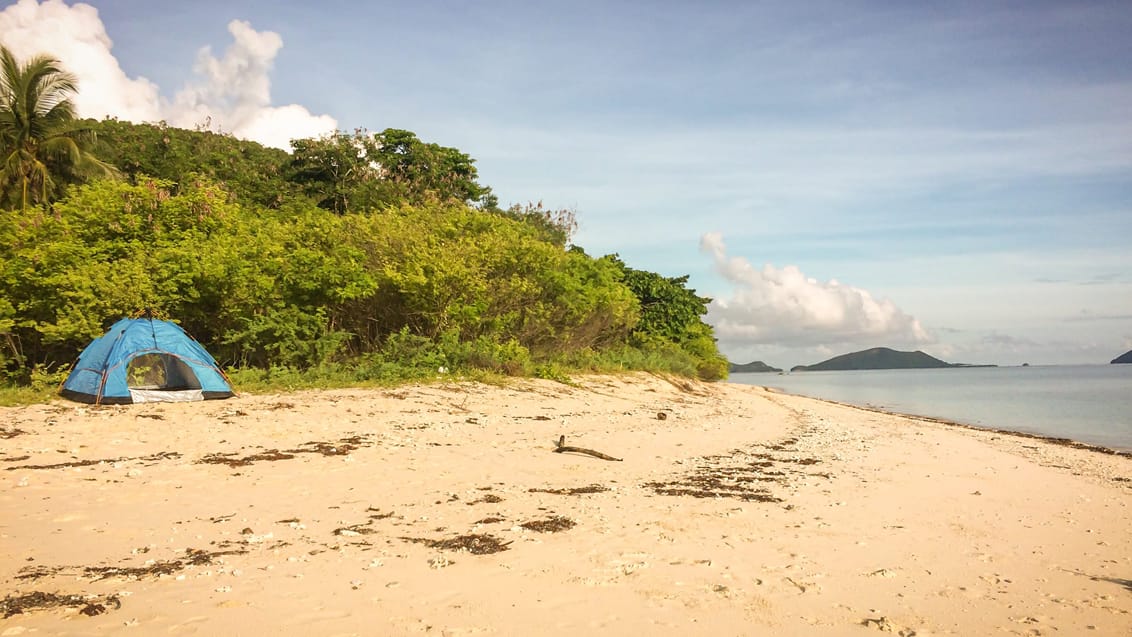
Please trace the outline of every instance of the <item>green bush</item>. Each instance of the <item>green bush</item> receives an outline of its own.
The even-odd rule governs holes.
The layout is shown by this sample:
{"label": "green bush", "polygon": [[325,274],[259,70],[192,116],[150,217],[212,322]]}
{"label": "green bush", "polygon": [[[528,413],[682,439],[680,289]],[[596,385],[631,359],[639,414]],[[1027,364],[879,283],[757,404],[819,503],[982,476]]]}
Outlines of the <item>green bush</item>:
{"label": "green bush", "polygon": [[[454,149],[423,143],[409,132],[392,129],[364,139],[393,167],[375,171],[367,159],[367,177],[358,183],[336,183],[324,160],[353,152],[360,137],[345,135],[308,144],[300,165],[285,165],[288,156],[219,135],[107,121],[107,138],[129,179],[96,181],[72,189],[52,206],[0,211],[0,380],[43,387],[47,369],[59,370],[117,319],[150,309],[181,324],[231,372],[236,386],[293,388],[433,379],[441,374],[535,376],[562,379],[577,371],[653,370],[717,380],[727,373],[710,328],[702,320],[708,301],[686,287],[687,277],[672,278],[630,268],[615,256],[595,258],[568,244],[574,213],[533,206],[502,211],[491,201],[490,189],[478,183],[472,159]],[[311,182],[290,182],[301,173]]]}

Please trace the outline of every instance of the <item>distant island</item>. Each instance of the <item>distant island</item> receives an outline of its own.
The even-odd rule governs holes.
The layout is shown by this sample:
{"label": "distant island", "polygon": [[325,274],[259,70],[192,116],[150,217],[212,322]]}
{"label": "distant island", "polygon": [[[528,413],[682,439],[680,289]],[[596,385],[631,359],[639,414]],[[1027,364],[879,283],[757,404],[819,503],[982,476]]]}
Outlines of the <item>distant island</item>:
{"label": "distant island", "polygon": [[1110,364],[1132,364],[1132,350],[1123,354],[1112,360]]}
{"label": "distant island", "polygon": [[975,365],[948,363],[920,351],[904,352],[882,347],[841,355],[814,365],[799,365],[792,368],[791,372],[804,371],[827,371],[936,368],[974,367],[993,367],[993,365]]}
{"label": "distant island", "polygon": [[746,364],[741,364],[729,363],[729,373],[751,373],[774,372],[780,372],[784,370],[777,368],[768,365],[761,361],[754,361]]}

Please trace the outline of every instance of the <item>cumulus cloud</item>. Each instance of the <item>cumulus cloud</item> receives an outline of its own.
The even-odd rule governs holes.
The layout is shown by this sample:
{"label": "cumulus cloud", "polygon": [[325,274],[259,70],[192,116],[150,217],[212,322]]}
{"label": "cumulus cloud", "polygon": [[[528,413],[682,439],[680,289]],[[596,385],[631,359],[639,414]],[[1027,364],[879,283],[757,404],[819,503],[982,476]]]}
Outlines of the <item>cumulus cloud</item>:
{"label": "cumulus cloud", "polygon": [[759,270],[742,257],[729,257],[721,233],[709,233],[701,236],[700,249],[714,259],[716,269],[732,286],[731,294],[713,300],[709,307],[708,318],[725,348],[740,348],[761,345],[807,347],[855,344],[863,347],[881,345],[900,347],[927,344],[934,340],[915,318],[905,313],[889,300],[875,298],[866,290],[842,284],[835,280],[821,282],[806,276],[797,266],[789,265],[780,269],[768,264]]}
{"label": "cumulus cloud", "polygon": [[[171,100],[162,97],[157,85],[143,77],[129,78],[111,52],[113,45],[95,8],[82,2],[69,6],[62,0],[21,0],[0,12],[0,39],[20,60],[42,53],[56,58],[79,79],[79,90],[74,100],[79,116],[99,119],[109,116],[136,122],[153,122],[162,120],[179,127],[194,128],[202,125],[271,146],[288,149],[290,139],[317,136],[337,129],[337,121],[326,115],[314,115],[301,105],[272,106],[270,92],[270,73],[276,56],[284,43],[275,32],[254,30],[246,21],[233,20],[227,27],[234,41],[219,58],[207,47],[200,49],[194,70],[194,79],[186,83]],[[44,42],[50,43],[50,51],[43,50]]]}
{"label": "cumulus cloud", "polygon": [[198,79],[180,90],[169,107],[169,122],[176,126],[191,127],[206,121],[239,137],[253,139],[270,146],[289,149],[289,139],[317,136],[334,130],[338,123],[327,115],[315,116],[300,105],[271,106],[269,74],[275,57],[283,45],[282,37],[271,31],[256,32],[247,21],[234,20],[227,25],[234,41],[221,58],[215,57],[208,46],[200,50],[194,71]]}
{"label": "cumulus cloud", "polygon": [[[145,78],[128,78],[110,51],[113,45],[94,7],[82,3],[68,6],[61,0],[46,0],[41,4],[34,0],[21,0],[0,12],[0,40],[21,61],[36,55],[45,54],[58,59],[66,69],[79,78],[79,90],[73,101],[80,117],[102,118],[109,115],[132,121],[152,121],[160,119],[160,100],[157,86]],[[49,43],[49,50],[45,50],[45,43]]]}

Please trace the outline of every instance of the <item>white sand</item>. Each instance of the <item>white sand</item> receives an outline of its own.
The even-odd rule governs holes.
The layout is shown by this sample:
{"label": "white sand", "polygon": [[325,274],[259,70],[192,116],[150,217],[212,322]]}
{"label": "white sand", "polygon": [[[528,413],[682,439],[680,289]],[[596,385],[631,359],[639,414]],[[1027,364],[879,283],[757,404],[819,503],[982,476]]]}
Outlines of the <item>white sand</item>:
{"label": "white sand", "polygon": [[[0,620],[0,635],[407,635],[868,635],[1132,635],[1132,459],[767,392],[743,385],[693,383],[638,376],[582,378],[577,388],[535,380],[505,388],[465,384],[251,396],[203,403],[94,408],[69,402],[0,410],[0,453],[0,581],[7,600],[37,592],[90,596],[85,605],[32,609]],[[560,434],[571,444],[625,459],[621,462],[551,452]],[[466,546],[508,543],[501,552],[477,554],[432,543],[462,538]],[[561,518],[574,527],[542,534],[520,526]],[[209,458],[237,460],[258,454],[263,458],[242,466],[200,462]],[[591,494],[548,493],[597,485]],[[697,490],[733,496],[694,497]]]}

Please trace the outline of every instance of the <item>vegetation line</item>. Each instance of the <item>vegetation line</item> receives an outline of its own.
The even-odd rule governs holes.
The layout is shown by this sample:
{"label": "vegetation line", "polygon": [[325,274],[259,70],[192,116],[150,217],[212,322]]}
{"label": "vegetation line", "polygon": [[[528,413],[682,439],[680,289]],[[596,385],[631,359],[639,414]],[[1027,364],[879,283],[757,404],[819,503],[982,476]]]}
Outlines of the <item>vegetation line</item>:
{"label": "vegetation line", "polygon": [[592,256],[572,242],[577,212],[547,208],[541,202],[502,208],[491,188],[480,183],[474,159],[459,150],[424,141],[404,130],[337,132],[321,138],[294,139],[290,153],[213,132],[113,120],[76,120],[72,105],[74,80],[49,56],[22,63],[0,49],[0,315],[0,402],[39,401],[53,392],[82,348],[114,321],[148,308],[184,327],[226,367],[238,390],[382,384],[447,377],[530,376],[562,380],[583,371],[650,370],[717,380],[728,373],[710,327],[702,321],[709,301],[687,287],[687,279],[634,269],[616,255]]}

